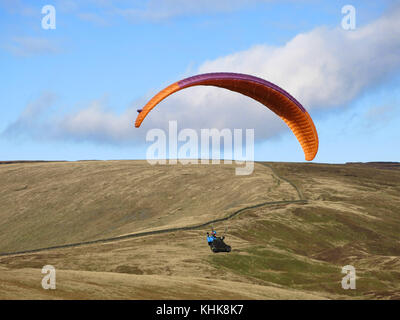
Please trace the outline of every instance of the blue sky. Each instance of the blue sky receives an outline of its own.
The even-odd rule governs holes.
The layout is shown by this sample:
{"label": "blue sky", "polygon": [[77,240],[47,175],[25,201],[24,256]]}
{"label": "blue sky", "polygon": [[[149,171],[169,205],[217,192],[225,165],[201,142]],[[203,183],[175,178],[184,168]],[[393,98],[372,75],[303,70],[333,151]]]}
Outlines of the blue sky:
{"label": "blue sky", "polygon": [[[293,134],[268,110],[245,97],[217,88],[202,88],[188,89],[162,103],[141,129],[133,128],[136,112],[154,93],[171,83],[197,73],[219,71],[241,72],[256,75],[278,84],[298,99],[312,115],[319,134],[320,148],[315,161],[333,163],[355,161],[400,161],[400,23],[399,1],[280,1],[234,0],[230,1],[186,0],[114,1],[110,0],[62,1],[0,1],[0,111],[0,160],[33,159],[56,160],[105,159],[143,159],[148,145],[145,141],[146,130],[156,127],[166,128],[168,120],[178,120],[179,128],[254,128],[256,137],[255,160],[288,161],[304,161],[304,156]],[[45,30],[41,28],[42,7],[49,4],[56,8],[56,30]],[[356,30],[341,29],[342,6],[352,4],[356,10]]]}

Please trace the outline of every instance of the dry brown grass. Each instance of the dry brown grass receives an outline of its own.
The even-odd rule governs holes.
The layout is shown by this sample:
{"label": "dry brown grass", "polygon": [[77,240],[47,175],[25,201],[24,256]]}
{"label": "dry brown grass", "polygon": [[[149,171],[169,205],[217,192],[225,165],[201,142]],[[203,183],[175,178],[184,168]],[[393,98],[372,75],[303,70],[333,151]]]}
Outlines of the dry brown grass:
{"label": "dry brown grass", "polygon": [[36,163],[8,164],[0,165],[0,252],[17,251],[92,240],[151,230],[188,225],[203,222],[226,215],[245,206],[266,201],[294,199],[297,195],[288,183],[276,179],[268,168],[259,165],[252,176],[234,176],[234,165],[151,166],[146,161],[90,161],[85,162]]}
{"label": "dry brown grass", "polygon": [[[235,218],[214,226],[220,231],[227,231],[227,242],[235,249],[229,254],[212,254],[204,240],[205,229],[149,236],[121,241],[14,256],[0,257],[0,298],[71,299],[161,299],[165,298],[182,299],[286,299],[329,298],[400,298],[400,245],[398,237],[400,229],[400,170],[357,164],[339,165],[272,163],[273,168],[281,175],[295,182],[309,202],[305,204],[275,205],[248,210]],[[2,250],[18,250],[105,237],[146,230],[199,223],[228,213],[242,206],[272,200],[297,199],[297,193],[291,185],[278,177],[266,166],[257,163],[253,177],[236,177],[232,166],[164,166],[152,167],[143,162],[132,161],[70,163],[8,164],[0,167],[1,188],[0,211],[4,224],[0,224]],[[342,291],[340,268],[348,263],[357,268],[357,291]],[[41,288],[41,268],[48,263],[57,268],[57,290],[48,292]],[[140,220],[140,211],[147,207]]]}

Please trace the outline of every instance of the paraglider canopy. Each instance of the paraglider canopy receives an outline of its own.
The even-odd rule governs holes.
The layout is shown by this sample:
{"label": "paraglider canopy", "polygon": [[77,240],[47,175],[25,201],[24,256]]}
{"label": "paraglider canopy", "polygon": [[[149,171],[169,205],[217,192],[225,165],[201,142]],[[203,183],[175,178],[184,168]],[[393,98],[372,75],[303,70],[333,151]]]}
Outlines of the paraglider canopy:
{"label": "paraglider canopy", "polygon": [[177,91],[193,86],[204,85],[220,87],[243,94],[256,100],[267,107],[280,117],[289,127],[295,135],[301,146],[304,152],[306,160],[310,161],[314,159],[318,151],[318,135],[314,124],[310,116],[306,110],[297,100],[284,90],[273,83],[257,77],[245,74],[233,73],[208,73],[187,78],[174,83],[162,90],[151,99],[139,112],[135,122],[135,126],[139,127],[146,116],[157,104],[170,95]]}

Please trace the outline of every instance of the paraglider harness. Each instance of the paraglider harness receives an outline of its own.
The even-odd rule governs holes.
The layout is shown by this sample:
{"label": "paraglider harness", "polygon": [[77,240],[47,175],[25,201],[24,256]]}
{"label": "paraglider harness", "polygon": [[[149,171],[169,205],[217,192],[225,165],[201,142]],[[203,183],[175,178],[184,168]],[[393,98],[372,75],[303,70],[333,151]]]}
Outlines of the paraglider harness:
{"label": "paraglider harness", "polygon": [[225,237],[218,237],[216,236],[216,232],[213,230],[211,237],[207,231],[207,241],[209,245],[211,250],[215,253],[220,252],[230,252],[231,250],[231,246],[227,245],[224,241]]}

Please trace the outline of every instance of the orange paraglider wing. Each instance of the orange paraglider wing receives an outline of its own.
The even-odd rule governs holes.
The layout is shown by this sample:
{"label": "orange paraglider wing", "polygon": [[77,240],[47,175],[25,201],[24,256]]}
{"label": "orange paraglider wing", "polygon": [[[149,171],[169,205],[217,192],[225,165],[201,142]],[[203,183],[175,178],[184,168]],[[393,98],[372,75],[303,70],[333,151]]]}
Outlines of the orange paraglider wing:
{"label": "orange paraglider wing", "polygon": [[307,161],[313,160],[317,154],[319,145],[318,136],[315,126],[309,114],[299,102],[283,89],[263,79],[249,75],[233,73],[208,73],[190,77],[174,83],[162,90],[151,99],[142,109],[138,110],[139,113],[135,122],[135,126],[139,127],[146,116],[157,104],[170,95],[177,91],[193,86],[204,85],[220,87],[246,95],[258,101],[267,107],[280,117],[289,127],[295,135],[303,150]]}

